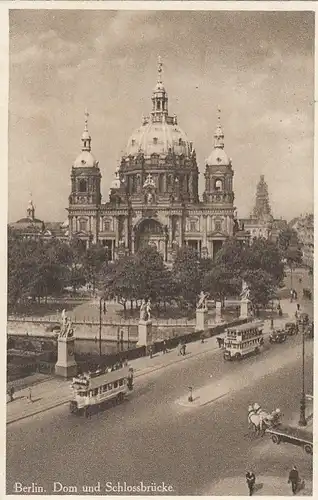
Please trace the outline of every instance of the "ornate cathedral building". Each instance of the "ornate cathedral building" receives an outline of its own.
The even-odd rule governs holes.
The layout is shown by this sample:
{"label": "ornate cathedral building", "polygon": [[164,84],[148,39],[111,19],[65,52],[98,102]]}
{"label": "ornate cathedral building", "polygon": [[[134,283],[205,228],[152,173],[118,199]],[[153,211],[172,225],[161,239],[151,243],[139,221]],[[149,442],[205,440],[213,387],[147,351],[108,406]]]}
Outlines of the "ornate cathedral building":
{"label": "ornate cathedral building", "polygon": [[155,246],[167,262],[172,261],[178,247],[188,245],[199,251],[201,255],[215,256],[225,240],[234,234],[241,239],[246,239],[247,233],[240,231],[234,215],[233,169],[232,164],[224,149],[224,134],[219,120],[214,136],[214,146],[205,166],[205,188],[202,199],[199,199],[198,188],[199,171],[194,147],[178,124],[177,116],[169,114],[168,103],[168,95],[162,80],[162,62],[158,62],[158,79],[151,98],[151,114],[143,118],[141,125],[130,137],[111,186],[108,203],[101,203],[101,175],[99,164],[91,152],[91,137],[89,133],[86,112],[85,127],[82,137],[82,151],[73,164],[71,175],[71,190],[68,209],[69,223],[68,238],[76,237],[89,244],[98,242],[109,248],[109,258],[113,260],[123,255],[135,252],[146,244]]}

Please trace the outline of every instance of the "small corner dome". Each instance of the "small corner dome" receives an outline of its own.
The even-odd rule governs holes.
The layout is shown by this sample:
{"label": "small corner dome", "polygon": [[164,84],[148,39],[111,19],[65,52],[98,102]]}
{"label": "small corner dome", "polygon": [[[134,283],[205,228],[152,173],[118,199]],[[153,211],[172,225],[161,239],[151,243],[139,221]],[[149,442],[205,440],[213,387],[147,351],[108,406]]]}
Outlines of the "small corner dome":
{"label": "small corner dome", "polygon": [[75,161],[73,166],[77,168],[82,167],[95,167],[97,163],[95,158],[91,152],[87,151],[82,151]]}
{"label": "small corner dome", "polygon": [[210,155],[206,161],[206,164],[216,166],[214,165],[226,166],[230,165],[231,162],[228,156],[223,149],[217,148],[215,148]]}

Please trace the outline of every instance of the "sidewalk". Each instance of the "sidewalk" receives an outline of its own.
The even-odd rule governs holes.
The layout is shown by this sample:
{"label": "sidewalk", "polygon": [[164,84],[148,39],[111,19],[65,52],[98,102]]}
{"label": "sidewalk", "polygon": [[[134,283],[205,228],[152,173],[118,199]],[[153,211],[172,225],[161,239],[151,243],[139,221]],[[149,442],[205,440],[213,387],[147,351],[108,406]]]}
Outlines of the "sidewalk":
{"label": "sidewalk", "polygon": [[[29,401],[29,387],[25,387],[20,390],[16,390],[14,397],[14,401],[7,404],[7,424],[29,417],[67,403],[70,396],[70,381],[47,377],[44,381],[38,383],[31,388],[33,402]],[[187,344],[187,354],[184,356],[178,355],[178,349],[174,349],[165,354],[157,353],[152,358],[148,357],[139,358],[130,362],[129,365],[134,368],[135,378],[141,377],[153,372],[158,371],[174,364],[183,362],[193,357],[212,351],[220,351],[215,336],[204,340],[204,344],[198,341]],[[281,301],[284,314],[283,318],[275,318],[275,327],[284,324],[288,319],[287,314],[293,315],[296,308],[296,304],[285,301]],[[202,396],[192,403],[190,406],[206,404],[211,400],[211,391],[208,389],[208,395],[209,401],[204,402],[207,396]],[[223,393],[221,388],[215,387],[213,393],[213,399],[217,399],[226,394],[223,384]],[[264,321],[264,334],[270,333],[270,320]],[[182,399],[186,399],[185,404],[187,406],[187,398]],[[224,337],[222,333],[219,337]]]}
{"label": "sidewalk", "polygon": [[[260,476],[256,474],[256,479],[255,490],[253,496],[292,496],[291,486],[287,481],[287,477],[271,476]],[[212,485],[204,495],[215,496],[248,496],[248,489],[246,483],[244,474],[239,477],[231,477],[223,479]],[[297,492],[297,495],[302,496],[312,496],[312,481],[305,479],[304,483],[304,487]]]}

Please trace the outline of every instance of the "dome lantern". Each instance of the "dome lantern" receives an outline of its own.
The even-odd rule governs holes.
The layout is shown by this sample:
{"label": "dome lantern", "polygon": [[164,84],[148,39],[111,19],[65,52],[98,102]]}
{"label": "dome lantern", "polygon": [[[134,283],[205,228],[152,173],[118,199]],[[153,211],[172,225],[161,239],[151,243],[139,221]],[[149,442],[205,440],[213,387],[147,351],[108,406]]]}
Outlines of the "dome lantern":
{"label": "dome lantern", "polygon": [[218,111],[218,123],[214,136],[215,141],[214,146],[216,148],[224,149],[224,133],[221,124],[221,110],[219,106]]}
{"label": "dome lantern", "polygon": [[154,89],[152,97],[152,111],[151,116],[153,122],[164,122],[165,118],[168,114],[168,96],[164,87],[162,80],[162,68],[163,64],[159,55],[158,60],[158,65],[157,70],[158,74],[156,87]]}
{"label": "dome lantern", "polygon": [[89,114],[86,108],[85,111],[85,120],[84,131],[81,139],[83,144],[82,148],[82,151],[86,151],[90,152],[91,150],[91,136],[89,135],[88,128],[88,120]]}

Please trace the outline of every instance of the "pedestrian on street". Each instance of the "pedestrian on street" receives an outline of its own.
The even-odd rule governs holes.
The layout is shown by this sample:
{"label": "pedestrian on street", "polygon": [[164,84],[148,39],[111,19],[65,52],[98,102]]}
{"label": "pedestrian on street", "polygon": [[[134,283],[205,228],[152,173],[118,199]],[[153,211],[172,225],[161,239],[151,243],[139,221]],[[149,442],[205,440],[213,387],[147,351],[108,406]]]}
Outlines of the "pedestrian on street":
{"label": "pedestrian on street", "polygon": [[253,494],[256,478],[254,473],[252,471],[248,471],[246,474],[246,480],[249,491],[249,496],[252,496]]}
{"label": "pedestrian on street", "polygon": [[30,402],[33,402],[32,398],[32,394],[31,387],[29,387],[28,392],[28,398]]}
{"label": "pedestrian on street", "polygon": [[105,316],[107,310],[106,309],[106,304],[104,300],[103,307],[103,312]]}
{"label": "pedestrian on street", "polygon": [[200,336],[201,340],[201,343],[204,343],[205,339],[204,332],[202,332]]}
{"label": "pedestrian on street", "polygon": [[167,353],[167,349],[166,340],[164,340],[163,343],[163,349],[162,350],[163,354],[166,354]]}
{"label": "pedestrian on street", "polygon": [[294,496],[297,492],[297,491],[299,480],[299,474],[296,466],[293,466],[292,470],[290,471],[289,476],[288,483],[291,483],[292,491],[292,492]]}
{"label": "pedestrian on street", "polygon": [[301,304],[297,303],[297,310],[300,311],[300,305]]}
{"label": "pedestrian on street", "polygon": [[293,302],[294,292],[292,289],[290,292],[290,302]]}
{"label": "pedestrian on street", "polygon": [[149,347],[149,356],[151,360],[153,356],[153,348],[151,344]]}

